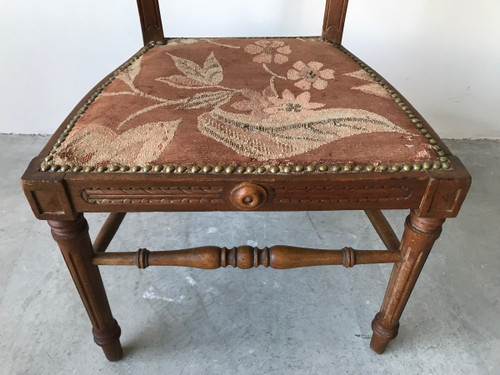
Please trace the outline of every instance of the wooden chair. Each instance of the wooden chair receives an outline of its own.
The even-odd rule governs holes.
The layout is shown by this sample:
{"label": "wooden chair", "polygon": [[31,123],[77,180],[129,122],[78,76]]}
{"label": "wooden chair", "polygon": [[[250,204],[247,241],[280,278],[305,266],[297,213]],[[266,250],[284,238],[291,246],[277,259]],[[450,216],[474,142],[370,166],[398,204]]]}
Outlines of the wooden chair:
{"label": "wooden chair", "polygon": [[[165,39],[157,0],[137,0],[145,46],[124,64],[97,84],[69,115],[39,155],[33,160],[22,178],[23,189],[37,218],[48,221],[92,323],[94,339],[111,362],[121,358],[120,328],[112,315],[98,268],[102,265],[135,265],[141,268],[163,265],[193,267],[209,269],[229,266],[244,268],[262,266],[283,269],[297,267],[341,264],[348,268],[357,264],[395,263],[380,312],[373,319],[371,349],[381,354],[398,332],[400,317],[426,259],[445,219],[457,215],[471,182],[469,174],[418,112],[382,77],[340,45],[348,0],[327,0],[322,38]],[[387,248],[381,251],[352,249],[326,250],[279,246],[261,249],[248,246],[222,248],[210,246],[183,250],[151,252],[145,249],[123,253],[104,253],[127,212],[174,211],[249,211],[364,210]],[[401,243],[382,213],[384,209],[410,209]],[[89,236],[84,212],[110,212],[109,217],[93,244]]]}

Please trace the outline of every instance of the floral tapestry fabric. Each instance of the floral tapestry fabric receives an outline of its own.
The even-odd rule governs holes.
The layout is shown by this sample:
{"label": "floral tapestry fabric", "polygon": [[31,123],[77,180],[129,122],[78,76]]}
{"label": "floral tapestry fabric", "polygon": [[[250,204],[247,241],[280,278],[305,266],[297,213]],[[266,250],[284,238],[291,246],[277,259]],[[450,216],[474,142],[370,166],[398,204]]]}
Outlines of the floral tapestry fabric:
{"label": "floral tapestry fabric", "polygon": [[346,54],[329,44],[318,39],[285,38],[274,39],[197,39],[171,40],[167,45],[155,45],[118,74],[83,113],[53,156],[54,162],[63,165],[97,166],[127,165],[274,165],[332,163],[360,163],[367,164],[420,162],[436,158],[435,151],[407,115],[392,99],[387,91]]}

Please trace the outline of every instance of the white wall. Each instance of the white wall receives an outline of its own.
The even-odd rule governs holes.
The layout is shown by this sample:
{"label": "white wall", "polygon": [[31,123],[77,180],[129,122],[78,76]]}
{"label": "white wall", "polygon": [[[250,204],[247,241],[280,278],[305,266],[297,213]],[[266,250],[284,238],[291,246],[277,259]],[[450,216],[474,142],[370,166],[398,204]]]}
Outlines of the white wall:
{"label": "white wall", "polygon": [[[351,0],[343,44],[391,81],[420,111],[443,136],[461,138],[500,137],[500,0],[412,0]],[[74,105],[94,84],[142,46],[135,0],[28,0],[16,1],[0,0],[0,133],[51,133]],[[325,0],[192,0],[188,1],[164,0],[161,2],[165,33],[171,36],[201,36],[320,35]],[[250,2],[254,10],[247,9]]]}

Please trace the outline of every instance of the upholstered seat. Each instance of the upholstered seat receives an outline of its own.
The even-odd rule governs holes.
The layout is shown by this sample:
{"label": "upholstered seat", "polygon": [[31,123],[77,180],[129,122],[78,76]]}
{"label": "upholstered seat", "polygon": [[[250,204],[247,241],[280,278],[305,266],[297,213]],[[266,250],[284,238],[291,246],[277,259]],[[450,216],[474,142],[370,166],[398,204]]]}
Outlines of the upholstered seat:
{"label": "upholstered seat", "polygon": [[185,39],[169,40],[167,44],[149,44],[130,59],[100,86],[72,120],[41,169],[105,172],[128,172],[147,171],[153,173],[178,172],[231,173],[276,173],[403,170],[448,166],[446,161],[440,162],[439,148],[417,116],[384,81],[366,65],[343,48],[317,38],[290,38],[242,39]]}

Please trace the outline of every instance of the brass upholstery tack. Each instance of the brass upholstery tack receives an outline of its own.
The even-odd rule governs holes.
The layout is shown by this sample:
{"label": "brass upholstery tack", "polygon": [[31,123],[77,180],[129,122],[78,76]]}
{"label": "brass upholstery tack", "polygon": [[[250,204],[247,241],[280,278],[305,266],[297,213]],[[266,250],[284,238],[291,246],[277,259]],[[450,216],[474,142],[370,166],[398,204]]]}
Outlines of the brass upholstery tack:
{"label": "brass upholstery tack", "polygon": [[375,167],[372,165],[367,165],[366,167],[365,165],[365,169],[367,172],[371,172],[375,170]]}

